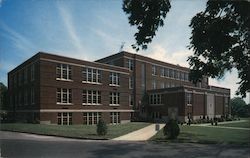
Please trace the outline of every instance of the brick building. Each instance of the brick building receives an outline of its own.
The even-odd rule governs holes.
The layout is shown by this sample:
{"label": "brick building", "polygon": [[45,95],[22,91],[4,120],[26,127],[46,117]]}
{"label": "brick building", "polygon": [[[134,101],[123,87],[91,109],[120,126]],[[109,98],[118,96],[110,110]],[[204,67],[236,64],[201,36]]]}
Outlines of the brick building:
{"label": "brick building", "polygon": [[172,116],[184,121],[190,116],[193,120],[201,116],[217,117],[224,116],[230,113],[228,102],[230,95],[230,89],[208,86],[208,78],[206,77],[199,83],[195,85],[189,81],[189,69],[184,67],[163,62],[139,55],[126,52],[124,51],[93,62],[69,58],[40,52],[29,59],[8,73],[8,86],[10,102],[16,121],[32,122],[37,121],[48,124],[96,124],[101,118],[107,122],[113,124],[129,122],[133,117],[150,120],[165,120]]}

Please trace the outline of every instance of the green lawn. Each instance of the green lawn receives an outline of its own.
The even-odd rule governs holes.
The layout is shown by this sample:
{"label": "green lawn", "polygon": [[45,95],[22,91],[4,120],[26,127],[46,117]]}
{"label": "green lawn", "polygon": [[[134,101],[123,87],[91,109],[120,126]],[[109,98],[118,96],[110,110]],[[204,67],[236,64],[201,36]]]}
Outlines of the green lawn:
{"label": "green lawn", "polygon": [[[174,142],[188,142],[207,143],[219,143],[238,144],[245,144],[250,145],[250,131],[248,130],[231,129],[215,128],[210,127],[194,126],[180,126],[180,130],[181,132],[177,140],[174,140]],[[150,139],[154,141],[172,142],[173,141],[167,140],[166,140],[163,134],[163,130],[160,130],[155,136]]]}
{"label": "green lawn", "polygon": [[106,136],[98,136],[96,133],[96,125],[71,125],[67,126],[67,125],[63,126],[59,125],[52,125],[32,124],[11,123],[9,124],[1,124],[1,130],[10,131],[23,132],[39,134],[48,135],[60,136],[69,137],[79,138],[94,139],[111,139],[128,133],[142,128],[149,125],[149,123],[133,122],[131,123],[122,124],[116,125],[108,125],[108,132]]}

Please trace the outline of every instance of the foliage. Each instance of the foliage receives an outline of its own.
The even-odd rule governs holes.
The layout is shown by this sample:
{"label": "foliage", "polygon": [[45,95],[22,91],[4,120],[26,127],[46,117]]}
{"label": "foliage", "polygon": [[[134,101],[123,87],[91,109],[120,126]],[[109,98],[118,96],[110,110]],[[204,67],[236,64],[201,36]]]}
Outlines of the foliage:
{"label": "foliage", "polygon": [[99,136],[103,136],[107,134],[107,127],[106,123],[102,120],[100,120],[97,124],[97,133]]}
{"label": "foliage", "polygon": [[159,26],[163,26],[164,24],[164,20],[168,12],[171,7],[169,0],[124,0],[123,5],[123,10],[128,16],[129,21],[130,25],[134,25],[138,28],[138,32],[134,34],[134,36],[136,40],[136,44],[133,44],[132,47],[137,51],[139,51],[140,47],[143,49],[147,49],[147,44],[150,43],[155,35],[155,33],[158,29]]}
{"label": "foliage", "polygon": [[250,116],[250,109],[249,104],[247,105],[243,99],[238,97],[234,97],[236,98],[231,99],[230,103],[231,107],[231,114],[234,116],[245,117]]}
{"label": "foliage", "polygon": [[165,136],[169,137],[167,138],[170,139],[176,139],[178,136],[180,132],[180,129],[176,120],[170,119],[166,124],[164,127],[163,131]]}
{"label": "foliage", "polygon": [[0,109],[2,109],[7,110],[8,108],[8,99],[7,96],[8,98],[7,92],[8,94],[7,88],[1,81],[0,83]]}
{"label": "foliage", "polygon": [[246,91],[250,90],[250,43],[250,36],[249,32],[250,20],[250,1],[215,1],[209,0],[206,7],[205,11],[201,12],[194,16],[191,22],[190,26],[192,30],[192,35],[190,41],[189,49],[192,49],[194,51],[194,55],[190,56],[188,60],[192,70],[191,71],[190,78],[195,83],[201,80],[202,76],[210,76],[213,78],[217,77],[220,78],[224,76],[225,71],[229,71],[233,68],[236,68],[238,71],[238,77],[241,79],[239,83],[240,85],[237,94],[241,94],[244,98],[246,95]]}

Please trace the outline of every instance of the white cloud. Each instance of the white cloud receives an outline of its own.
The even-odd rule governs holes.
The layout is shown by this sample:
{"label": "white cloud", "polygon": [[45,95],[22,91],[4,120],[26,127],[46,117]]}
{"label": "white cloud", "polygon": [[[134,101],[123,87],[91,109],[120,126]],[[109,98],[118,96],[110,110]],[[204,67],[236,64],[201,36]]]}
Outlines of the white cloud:
{"label": "white cloud", "polygon": [[21,34],[17,32],[8,26],[3,22],[0,21],[0,28],[5,32],[1,34],[1,35],[11,40],[15,46],[17,48],[28,54],[33,51],[34,51],[36,47],[34,43],[29,40],[28,38]]}
{"label": "white cloud", "polygon": [[[82,43],[80,38],[78,37],[78,33],[75,28],[74,25],[75,25],[73,21],[72,16],[69,10],[67,9],[63,6],[59,4],[58,3],[58,7],[59,13],[63,21],[64,25],[66,28],[66,30],[69,35],[71,42],[76,50],[74,52],[72,49],[72,53],[68,52],[67,53],[67,54],[71,53],[70,54],[76,57],[82,56],[82,55],[85,51],[84,46],[83,48],[83,43]],[[86,58],[84,57],[83,57],[84,59]]]}
{"label": "white cloud", "polygon": [[189,67],[188,62],[186,61],[189,55],[193,54],[192,53],[191,51],[187,50],[172,52],[167,52],[169,51],[162,46],[157,44],[151,47],[150,53],[140,53],[140,54],[148,56],[148,57],[162,61],[173,64],[177,64],[181,66]]}
{"label": "white cloud", "polygon": [[0,0],[0,7],[2,7],[3,1],[5,0]]}

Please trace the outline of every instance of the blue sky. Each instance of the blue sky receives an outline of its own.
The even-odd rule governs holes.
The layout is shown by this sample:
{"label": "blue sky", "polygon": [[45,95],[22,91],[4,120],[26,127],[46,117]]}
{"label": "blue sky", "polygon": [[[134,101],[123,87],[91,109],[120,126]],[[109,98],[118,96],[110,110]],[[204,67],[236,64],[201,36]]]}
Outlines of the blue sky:
{"label": "blue sky", "polygon": [[[47,52],[85,60],[95,60],[118,52],[122,43],[125,42],[124,50],[134,53],[136,52],[130,46],[135,42],[133,36],[136,30],[134,27],[130,27],[128,23],[127,17],[122,10],[122,0],[30,0],[0,0],[0,82],[7,84],[7,73],[15,67],[39,51]],[[192,32],[188,26],[192,17],[200,11],[204,10],[206,1],[192,0],[194,1],[180,0],[176,0],[171,2],[172,6],[166,18],[164,27],[160,28],[152,42],[149,46],[148,50],[137,52],[137,53],[157,59],[176,64],[189,67],[186,58],[193,53],[187,47]],[[236,82],[240,80],[237,77],[237,73],[235,70],[231,73],[227,73],[225,77],[221,80],[210,79],[210,84],[230,88],[233,97],[238,86]]]}

